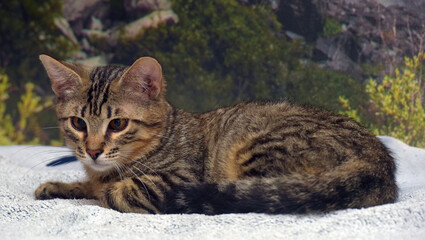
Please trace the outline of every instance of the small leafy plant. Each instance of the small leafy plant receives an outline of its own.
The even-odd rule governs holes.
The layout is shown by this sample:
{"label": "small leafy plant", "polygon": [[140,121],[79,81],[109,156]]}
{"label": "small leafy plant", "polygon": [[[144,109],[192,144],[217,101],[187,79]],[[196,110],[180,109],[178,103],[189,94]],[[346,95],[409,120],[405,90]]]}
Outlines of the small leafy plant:
{"label": "small leafy plant", "polygon": [[[372,120],[369,127],[374,134],[379,135],[388,135],[399,139],[408,144],[419,147],[425,147],[425,122],[424,97],[425,85],[423,81],[425,57],[423,52],[412,58],[405,58],[403,67],[395,70],[394,76],[386,75],[380,84],[372,78],[366,86],[366,92],[369,97],[369,113]],[[358,121],[362,119],[358,111],[351,108],[348,99],[340,96],[340,102],[344,109],[343,113]]]}
{"label": "small leafy plant", "polygon": [[42,101],[41,97],[36,95],[34,92],[35,85],[32,83],[27,83],[25,86],[25,93],[21,95],[20,100],[17,104],[18,115],[16,123],[11,115],[6,113],[6,102],[9,98],[8,90],[11,86],[8,76],[5,74],[0,74],[0,145],[23,144],[40,144],[40,138],[38,137],[41,130],[34,115],[53,105],[52,100]]}
{"label": "small leafy plant", "polygon": [[335,35],[341,33],[343,29],[341,24],[337,19],[330,17],[329,17],[325,19],[325,21],[323,29],[323,36],[330,36]]}

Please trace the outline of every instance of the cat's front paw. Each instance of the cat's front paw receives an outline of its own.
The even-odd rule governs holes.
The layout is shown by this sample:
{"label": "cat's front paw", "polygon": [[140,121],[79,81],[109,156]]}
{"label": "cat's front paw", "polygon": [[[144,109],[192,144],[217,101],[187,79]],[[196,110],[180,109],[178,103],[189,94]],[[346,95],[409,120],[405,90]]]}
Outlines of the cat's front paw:
{"label": "cat's front paw", "polygon": [[35,191],[35,198],[39,200],[43,200],[57,198],[65,198],[61,195],[64,195],[61,193],[61,189],[60,185],[64,183],[56,182],[47,182],[45,183],[40,185]]}
{"label": "cat's front paw", "polygon": [[[128,179],[123,181],[111,184],[105,188],[102,192],[102,194],[98,196],[101,206],[106,208],[110,208],[120,212],[128,212],[148,214],[155,214],[160,213],[160,209],[156,207],[149,199],[147,193],[138,188],[131,179]],[[142,187],[144,191],[146,189]],[[149,193],[153,195],[153,192]]]}

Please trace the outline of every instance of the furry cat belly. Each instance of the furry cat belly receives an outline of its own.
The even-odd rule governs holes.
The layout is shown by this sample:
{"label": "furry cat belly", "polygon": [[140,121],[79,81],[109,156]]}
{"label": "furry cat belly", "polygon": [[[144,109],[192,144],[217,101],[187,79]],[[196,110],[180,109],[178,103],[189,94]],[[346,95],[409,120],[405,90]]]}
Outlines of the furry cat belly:
{"label": "furry cat belly", "polygon": [[85,182],[69,183],[49,182],[41,185],[35,192],[36,199],[63,198],[97,198],[101,205],[122,212],[157,213],[195,213],[214,214],[244,212],[289,213],[322,212],[348,208],[359,208],[394,202],[397,196],[397,189],[394,178],[395,164],[389,152],[372,134],[349,118],[316,108],[297,106],[286,102],[266,103],[246,103],[201,114],[193,114],[171,107],[165,99],[165,83],[162,77],[161,67],[153,58],[141,58],[128,68],[111,66],[103,67],[89,67],[56,61],[42,54],[41,59],[52,82],[52,87],[58,99],[57,110],[60,127],[69,147],[75,150],[77,158],[84,164],[89,180]]}

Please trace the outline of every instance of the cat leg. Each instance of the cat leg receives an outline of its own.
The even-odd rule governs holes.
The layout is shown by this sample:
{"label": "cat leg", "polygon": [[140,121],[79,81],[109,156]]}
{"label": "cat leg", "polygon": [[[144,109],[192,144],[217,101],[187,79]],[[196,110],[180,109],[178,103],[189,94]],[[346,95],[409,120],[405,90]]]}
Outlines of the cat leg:
{"label": "cat leg", "polygon": [[162,204],[164,201],[165,191],[169,189],[169,185],[165,184],[160,176],[145,175],[139,177],[127,178],[121,181],[108,184],[108,186],[96,197],[99,199],[102,206],[122,212],[130,212],[154,214],[161,213],[163,212],[162,208]]}
{"label": "cat leg", "polygon": [[41,200],[57,198],[68,199],[80,199],[84,198],[91,199],[95,197],[91,194],[90,182],[76,182],[72,183],[54,182],[47,182],[42,184],[36,189],[35,194],[35,198]]}

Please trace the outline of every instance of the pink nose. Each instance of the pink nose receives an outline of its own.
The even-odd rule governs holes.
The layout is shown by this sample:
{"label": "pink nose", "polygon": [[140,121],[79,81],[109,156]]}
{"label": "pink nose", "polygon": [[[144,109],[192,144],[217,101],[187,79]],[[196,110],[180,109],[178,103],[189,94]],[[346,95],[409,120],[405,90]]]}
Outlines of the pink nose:
{"label": "pink nose", "polygon": [[86,151],[94,161],[95,160],[99,157],[99,155],[103,153],[103,150],[101,149],[91,150],[87,149]]}

